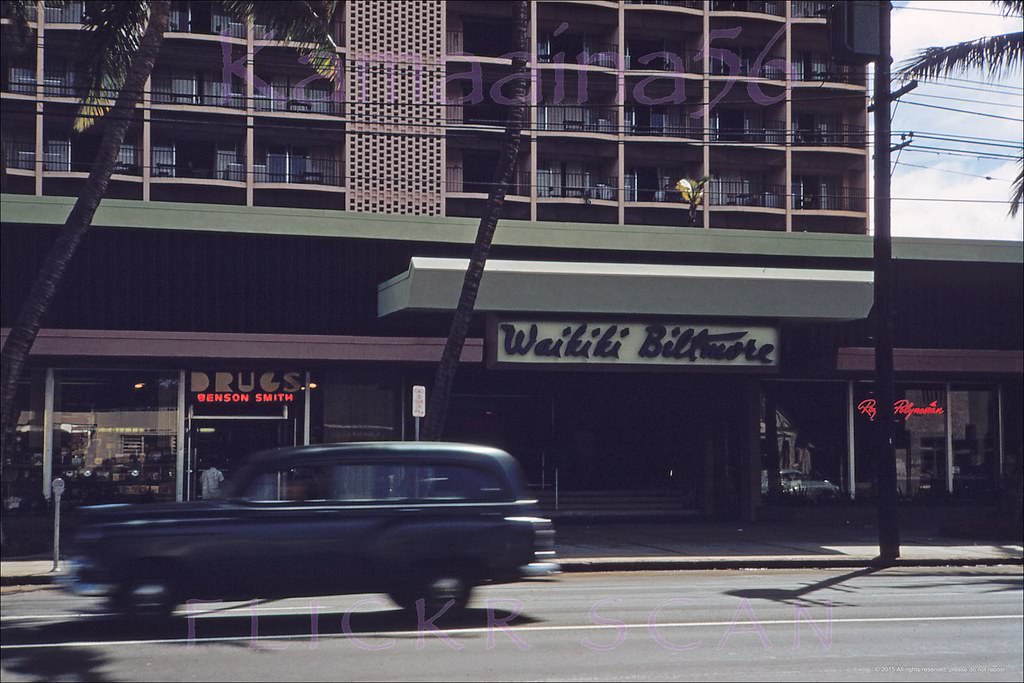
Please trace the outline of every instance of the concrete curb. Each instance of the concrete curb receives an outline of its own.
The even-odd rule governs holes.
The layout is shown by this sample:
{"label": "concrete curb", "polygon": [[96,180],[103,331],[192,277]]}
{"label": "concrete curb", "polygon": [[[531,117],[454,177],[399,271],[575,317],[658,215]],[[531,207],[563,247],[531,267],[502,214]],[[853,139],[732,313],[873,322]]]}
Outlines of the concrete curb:
{"label": "concrete curb", "polygon": [[917,567],[976,566],[1024,566],[1024,557],[998,558],[985,557],[965,558],[901,558],[894,560],[882,560],[878,558],[848,558],[807,558],[763,559],[713,559],[701,558],[667,559],[661,558],[646,560],[642,558],[617,560],[609,560],[598,558],[563,559],[559,561],[564,573],[590,572],[669,571],[747,569],[801,569]]}
{"label": "concrete curb", "polygon": [[[627,558],[617,559],[595,558],[566,558],[559,560],[563,573],[608,572],[727,570],[744,569],[838,569],[910,567],[1024,566],[1024,557],[994,558],[990,557],[946,558],[901,558],[894,560],[882,560],[878,558],[857,558],[851,557],[833,558],[791,557],[777,559],[755,558]],[[6,576],[0,577],[0,587],[55,584],[57,573],[51,573]]]}

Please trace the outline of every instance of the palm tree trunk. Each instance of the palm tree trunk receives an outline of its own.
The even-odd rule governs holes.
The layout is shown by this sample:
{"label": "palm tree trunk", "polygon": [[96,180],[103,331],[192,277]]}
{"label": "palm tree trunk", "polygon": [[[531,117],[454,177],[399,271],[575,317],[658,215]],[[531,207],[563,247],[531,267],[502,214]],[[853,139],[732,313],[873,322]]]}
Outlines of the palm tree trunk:
{"label": "palm tree trunk", "polygon": [[14,425],[14,402],[17,384],[44,317],[80,241],[90,226],[97,208],[106,191],[119,150],[147,80],[152,72],[168,22],[170,0],[154,0],[150,5],[150,19],[126,78],[113,107],[104,118],[106,125],[94,165],[86,182],[57,239],[50,249],[0,353],[2,363],[0,424],[0,453],[5,453]]}
{"label": "palm tree trunk", "polygon": [[513,13],[516,35],[517,53],[512,60],[513,70],[519,76],[513,84],[513,99],[515,103],[510,109],[501,153],[495,175],[495,180],[484,208],[459,300],[451,325],[448,338],[436,373],[422,437],[427,440],[439,440],[443,432],[449,405],[452,386],[473,312],[484,268],[497,224],[502,212],[505,198],[512,181],[520,144],[521,132],[527,118],[527,100],[530,86],[529,73],[526,57],[529,53],[529,2],[524,0],[515,3]]}

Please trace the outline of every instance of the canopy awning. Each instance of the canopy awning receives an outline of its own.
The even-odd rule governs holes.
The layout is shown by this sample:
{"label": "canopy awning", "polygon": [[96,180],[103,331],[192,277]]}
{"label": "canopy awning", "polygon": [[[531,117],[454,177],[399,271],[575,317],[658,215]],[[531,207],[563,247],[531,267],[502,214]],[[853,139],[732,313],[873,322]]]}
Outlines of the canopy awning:
{"label": "canopy awning", "polygon": [[[852,320],[866,318],[873,302],[873,275],[867,271],[716,266],[589,263],[488,260],[474,310],[485,312],[524,312],[568,314],[690,315],[758,318],[825,320]],[[458,301],[468,261],[463,259],[412,257],[408,270],[378,285],[378,313],[381,317],[402,311],[453,311]]]}

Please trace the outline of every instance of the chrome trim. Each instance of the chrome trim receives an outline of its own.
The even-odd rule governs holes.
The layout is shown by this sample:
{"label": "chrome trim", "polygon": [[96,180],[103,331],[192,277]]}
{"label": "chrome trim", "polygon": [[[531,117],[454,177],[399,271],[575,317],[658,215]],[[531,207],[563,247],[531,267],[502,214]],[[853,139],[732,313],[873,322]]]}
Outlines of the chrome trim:
{"label": "chrome trim", "polygon": [[533,562],[520,567],[520,573],[524,578],[541,577],[546,577],[556,575],[562,573],[560,565],[554,562]]}

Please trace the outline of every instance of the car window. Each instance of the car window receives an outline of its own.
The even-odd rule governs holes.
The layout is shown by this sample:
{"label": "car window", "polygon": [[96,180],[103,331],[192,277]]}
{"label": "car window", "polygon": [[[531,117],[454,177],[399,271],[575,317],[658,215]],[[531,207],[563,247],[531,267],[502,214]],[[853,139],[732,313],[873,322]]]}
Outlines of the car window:
{"label": "car window", "polygon": [[412,498],[412,478],[409,465],[380,463],[382,464],[341,464],[332,466],[329,481],[329,496],[334,500],[351,502],[368,501],[398,501]]}
{"label": "car window", "polygon": [[505,489],[500,481],[493,473],[477,468],[462,465],[441,464],[433,466],[420,466],[416,468],[416,498],[426,501],[486,501],[500,499]]}
{"label": "car window", "polygon": [[275,502],[288,501],[292,502],[324,500],[329,498],[329,473],[325,472],[325,468],[320,466],[299,466],[269,470],[261,473],[253,480],[243,494],[242,499],[257,502]]}

